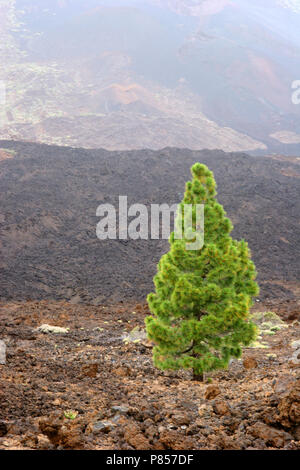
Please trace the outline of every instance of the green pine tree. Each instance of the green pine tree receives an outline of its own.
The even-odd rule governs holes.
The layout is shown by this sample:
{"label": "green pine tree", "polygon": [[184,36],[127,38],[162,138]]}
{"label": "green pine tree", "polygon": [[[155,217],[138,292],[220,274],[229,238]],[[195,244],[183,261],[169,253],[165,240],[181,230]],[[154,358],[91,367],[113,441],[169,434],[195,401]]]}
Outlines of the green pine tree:
{"label": "green pine tree", "polygon": [[[231,357],[239,358],[242,353],[242,347],[250,344],[256,338],[256,326],[249,321],[249,311],[252,304],[252,296],[258,295],[259,289],[255,281],[256,271],[246,242],[233,240],[230,235],[233,227],[223,208],[216,200],[216,186],[213,174],[204,164],[196,163],[191,169],[193,180],[186,184],[186,191],[176,218],[175,230],[170,237],[170,251],[161,258],[158,265],[158,272],[154,278],[156,292],[149,294],[147,299],[152,316],[146,317],[146,327],[148,338],[154,342],[153,357],[155,366],[161,369],[192,369],[194,380],[203,380],[203,372],[227,367]],[[184,210],[192,210],[193,231],[196,231],[196,204],[204,204],[204,245],[199,249],[190,249],[188,244],[191,240],[184,231]],[[182,230],[183,236],[180,240],[176,235]]]}

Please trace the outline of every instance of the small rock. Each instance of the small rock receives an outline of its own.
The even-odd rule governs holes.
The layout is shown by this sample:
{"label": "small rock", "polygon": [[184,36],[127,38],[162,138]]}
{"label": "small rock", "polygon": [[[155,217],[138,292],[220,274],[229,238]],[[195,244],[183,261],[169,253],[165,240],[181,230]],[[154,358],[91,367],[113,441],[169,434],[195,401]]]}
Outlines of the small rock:
{"label": "small rock", "polygon": [[184,413],[180,414],[176,414],[171,417],[173,423],[178,426],[189,425],[191,422],[191,418],[188,414]]}
{"label": "small rock", "polygon": [[111,411],[114,413],[118,413],[119,414],[124,415],[128,414],[129,410],[129,407],[125,405],[116,405],[111,407]]}
{"label": "small rock", "polygon": [[201,404],[203,405],[199,405],[198,409],[198,413],[201,418],[205,417],[209,417],[211,414],[213,410],[212,406],[207,404]]}
{"label": "small rock", "polygon": [[245,357],[243,361],[243,365],[246,369],[250,369],[257,368],[258,364],[255,358],[251,356],[247,356],[249,357]]}
{"label": "small rock", "polygon": [[96,419],[99,421],[103,420],[105,416],[104,412],[103,411],[99,411],[96,416]]}
{"label": "small rock", "polygon": [[60,439],[59,434],[62,427],[62,421],[61,417],[57,414],[54,414],[53,416],[41,418],[39,422],[39,428],[43,434],[47,436],[51,442],[55,445],[58,445]]}
{"label": "small rock", "polygon": [[264,423],[258,422],[246,430],[255,438],[261,439],[268,445],[273,447],[280,448],[284,447],[285,444],[294,438],[288,433],[284,431],[268,426]]}
{"label": "small rock", "polygon": [[114,372],[117,376],[122,377],[130,376],[131,374],[130,368],[128,367],[119,367],[114,370]]}
{"label": "small rock", "polygon": [[42,325],[35,330],[44,333],[63,334],[65,334],[69,332],[69,328],[64,328],[56,326],[52,326],[47,324],[44,324]]}
{"label": "small rock", "polygon": [[219,387],[215,385],[209,385],[206,389],[204,397],[205,397],[205,399],[209,400],[213,399],[221,393],[221,391]]}
{"label": "small rock", "polygon": [[0,365],[5,365],[6,363],[6,343],[5,345],[4,341],[0,340]]}
{"label": "small rock", "polygon": [[198,424],[195,423],[191,425],[187,430],[186,434],[189,435],[195,435],[199,433],[200,428]]}
{"label": "small rock", "polygon": [[[39,428],[42,434],[46,435],[51,443],[58,449],[80,449],[84,448],[85,444],[85,440],[84,436],[82,432],[81,426],[72,421],[67,423],[65,421],[60,412],[58,412],[46,417],[42,417],[39,421]],[[38,440],[36,437],[36,445],[38,444]]]}
{"label": "small rock", "polygon": [[300,349],[300,340],[295,340],[297,341],[292,341],[291,346],[292,348],[298,350],[296,349]]}
{"label": "small rock", "polygon": [[127,442],[130,445],[135,449],[138,450],[147,450],[151,449],[151,446],[148,440],[142,433],[138,425],[134,423],[130,423],[125,427],[124,431],[124,435]]}
{"label": "small rock", "polygon": [[219,442],[223,450],[241,450],[242,446],[242,443],[238,441],[232,436],[228,436],[225,434],[220,437]]}
{"label": "small rock", "polygon": [[53,449],[53,445],[48,438],[48,437],[42,434],[41,434],[37,436],[37,448],[43,450],[49,450]]}
{"label": "small rock", "polygon": [[58,398],[57,398],[53,401],[53,405],[55,406],[59,406],[62,405],[62,400]]}
{"label": "small rock", "polygon": [[92,432],[95,434],[97,434],[101,432],[105,433],[109,433],[111,431],[115,428],[116,424],[111,422],[112,421],[99,421],[95,423],[94,424],[92,427]]}
{"label": "small rock", "polygon": [[158,414],[155,415],[154,418],[155,423],[157,423],[163,420],[163,415],[158,413]]}
{"label": "small rock", "polygon": [[296,383],[291,383],[287,392],[278,405],[279,417],[278,419],[281,425],[287,428],[293,427],[300,424],[300,379]]}
{"label": "small rock", "polygon": [[89,364],[82,367],[82,373],[86,376],[90,377],[91,378],[95,378],[98,372],[98,364]]}
{"label": "small rock", "polygon": [[290,359],[290,362],[294,365],[299,365],[300,363],[300,348],[298,349],[296,349]]}
{"label": "small rock", "polygon": [[121,422],[126,422],[126,420],[124,416],[125,415],[117,414],[110,420],[114,423],[117,424],[123,423]]}
{"label": "small rock", "polygon": [[213,405],[213,409],[215,413],[216,414],[220,416],[229,415],[230,413],[230,409],[226,402],[222,401],[218,402],[217,402]]}
{"label": "small rock", "polygon": [[188,436],[183,436],[180,432],[172,430],[164,430],[160,435],[159,442],[164,445],[165,450],[166,449],[179,450],[193,450],[196,448],[196,444],[193,438],[192,438]]}

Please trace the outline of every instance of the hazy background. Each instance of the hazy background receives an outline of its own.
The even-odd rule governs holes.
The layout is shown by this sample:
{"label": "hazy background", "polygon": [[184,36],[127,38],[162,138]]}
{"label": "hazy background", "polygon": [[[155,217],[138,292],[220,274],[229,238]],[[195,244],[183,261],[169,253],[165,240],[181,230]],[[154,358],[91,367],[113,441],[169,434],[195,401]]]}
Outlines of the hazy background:
{"label": "hazy background", "polygon": [[100,147],[111,149],[159,148],[172,146],[196,149],[207,148],[295,154],[300,150],[300,106],[292,103],[292,82],[300,79],[300,0],[266,0],[106,0],[0,0],[0,51],[1,65],[0,78],[5,83],[7,96],[6,106],[1,108],[0,138],[16,139],[93,148]]}

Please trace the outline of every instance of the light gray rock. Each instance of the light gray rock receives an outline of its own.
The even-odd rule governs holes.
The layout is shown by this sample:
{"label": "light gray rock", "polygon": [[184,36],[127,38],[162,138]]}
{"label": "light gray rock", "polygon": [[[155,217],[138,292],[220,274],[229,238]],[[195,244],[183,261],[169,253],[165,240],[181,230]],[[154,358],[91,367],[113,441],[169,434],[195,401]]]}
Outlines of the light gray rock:
{"label": "light gray rock", "polygon": [[300,340],[295,340],[297,341],[292,341],[291,346],[292,348],[297,350],[299,349],[300,351]]}
{"label": "light gray rock", "polygon": [[62,334],[66,334],[69,332],[69,328],[64,328],[56,326],[52,326],[47,324],[44,324],[42,325],[35,330],[44,333]]}
{"label": "light gray rock", "polygon": [[115,405],[117,406],[113,406],[112,405],[111,410],[113,413],[117,413],[122,415],[126,415],[128,413],[129,409],[130,408],[124,405]]}
{"label": "light gray rock", "polygon": [[6,343],[5,345],[4,341],[0,340],[0,363],[1,365],[5,365],[6,363]]}
{"label": "light gray rock", "polygon": [[103,432],[104,433],[108,433],[114,429],[116,425],[113,422],[109,421],[99,421],[93,424],[92,431],[95,435],[96,434]]}
{"label": "light gray rock", "polygon": [[290,360],[291,360],[291,362],[295,365],[299,365],[300,363],[300,349],[296,349],[293,354]]}

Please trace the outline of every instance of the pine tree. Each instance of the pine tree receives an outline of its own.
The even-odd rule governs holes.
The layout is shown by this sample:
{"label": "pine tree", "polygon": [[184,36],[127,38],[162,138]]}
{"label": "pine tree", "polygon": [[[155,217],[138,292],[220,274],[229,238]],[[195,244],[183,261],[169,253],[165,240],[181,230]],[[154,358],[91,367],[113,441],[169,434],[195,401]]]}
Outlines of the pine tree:
{"label": "pine tree", "polygon": [[[176,220],[175,230],[170,237],[170,251],[159,260],[157,275],[153,278],[156,292],[148,295],[148,304],[152,315],[146,318],[146,327],[148,338],[154,342],[153,357],[154,365],[161,369],[192,369],[194,380],[203,380],[203,372],[226,368],[231,357],[239,358],[242,353],[242,346],[248,346],[256,337],[256,326],[249,321],[249,311],[252,304],[252,296],[258,295],[259,289],[255,281],[256,271],[246,242],[233,240],[230,235],[233,227],[223,208],[216,200],[216,185],[213,174],[205,165],[196,162],[191,169],[193,180],[187,183],[184,198],[180,205]],[[193,231],[197,230],[195,210],[197,204],[204,204],[204,246],[195,250],[187,249],[190,239],[186,239],[184,229],[184,212],[187,207],[192,208]],[[175,235],[181,231],[184,235],[180,240]]]}

